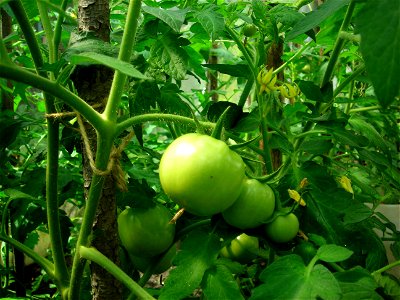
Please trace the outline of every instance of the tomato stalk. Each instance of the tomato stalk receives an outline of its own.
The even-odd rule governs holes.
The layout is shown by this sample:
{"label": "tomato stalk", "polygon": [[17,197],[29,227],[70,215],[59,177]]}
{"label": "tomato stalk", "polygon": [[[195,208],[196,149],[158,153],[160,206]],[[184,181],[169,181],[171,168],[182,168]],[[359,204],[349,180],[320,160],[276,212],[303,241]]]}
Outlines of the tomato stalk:
{"label": "tomato stalk", "polygon": [[96,249],[92,247],[81,246],[79,252],[82,258],[95,262],[101,266],[114,276],[126,286],[136,296],[142,299],[154,300],[154,298],[131,278],[109,259]]}
{"label": "tomato stalk", "polygon": [[[121,44],[118,59],[126,62],[130,60],[132,52],[136,37],[136,33],[138,25],[138,20],[141,8],[141,0],[131,0],[129,4],[127,17]],[[121,72],[117,70],[115,72],[108,100],[103,116],[109,120],[116,121],[117,117],[117,110],[120,102],[127,76]]]}

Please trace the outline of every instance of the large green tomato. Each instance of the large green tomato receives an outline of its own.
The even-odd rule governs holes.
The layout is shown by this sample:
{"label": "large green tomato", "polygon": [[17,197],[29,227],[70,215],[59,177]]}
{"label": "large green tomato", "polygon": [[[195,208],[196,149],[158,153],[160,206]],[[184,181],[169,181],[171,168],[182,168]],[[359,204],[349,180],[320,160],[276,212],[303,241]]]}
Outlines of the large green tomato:
{"label": "large green tomato", "polygon": [[226,210],[222,212],[223,217],[227,223],[238,228],[243,229],[253,228],[257,227],[273,215],[275,207],[275,196],[273,190],[267,185],[265,185],[255,179],[248,179],[244,180],[241,192],[237,200]]}
{"label": "large green tomato", "polygon": [[121,242],[130,255],[145,257],[150,257],[155,256],[165,251],[173,243],[175,232],[175,224],[169,223],[173,216],[166,207],[160,204],[155,204],[154,206],[148,207],[126,208],[118,217],[118,231]]}
{"label": "large green tomato", "polygon": [[208,216],[219,213],[231,206],[238,197],[240,193],[243,180],[245,176],[245,164],[239,155],[230,149],[224,142],[209,136],[195,133],[189,133],[178,138],[168,146],[160,161],[159,173],[161,184],[166,194],[174,201],[190,213],[201,216]]}
{"label": "large green tomato", "polygon": [[242,263],[248,263],[257,257],[259,249],[259,241],[257,237],[249,236],[244,233],[233,239],[231,243],[220,250],[220,255],[224,257],[229,258],[235,261]]}
{"label": "large green tomato", "polygon": [[[153,272],[153,274],[159,274],[164,272],[169,269],[172,265],[172,260],[173,260],[175,256],[177,251],[176,244],[174,244],[162,258],[157,264]],[[158,259],[158,257],[145,257],[129,255],[130,259],[134,267],[141,272],[144,273],[147,269],[154,261]]]}
{"label": "large green tomato", "polygon": [[273,241],[279,243],[283,243],[288,242],[294,238],[297,234],[299,230],[299,222],[297,217],[294,213],[290,213],[286,215],[280,215],[275,218],[271,223],[266,224],[265,230],[268,237]]}

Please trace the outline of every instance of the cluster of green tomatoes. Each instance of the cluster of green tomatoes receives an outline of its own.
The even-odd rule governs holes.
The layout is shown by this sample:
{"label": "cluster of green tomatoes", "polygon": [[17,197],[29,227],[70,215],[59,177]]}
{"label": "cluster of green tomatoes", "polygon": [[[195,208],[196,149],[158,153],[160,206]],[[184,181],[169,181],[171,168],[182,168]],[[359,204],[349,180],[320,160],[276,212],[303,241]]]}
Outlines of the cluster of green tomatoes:
{"label": "cluster of green tomatoes", "polygon": [[[161,186],[168,197],[187,212],[197,216],[210,217],[217,214],[221,214],[226,223],[244,232],[249,229],[260,228],[266,238],[275,243],[284,243],[293,239],[299,231],[299,221],[294,213],[277,211],[275,206],[275,194],[271,187],[255,179],[247,178],[245,171],[246,166],[239,154],[229,148],[225,142],[204,134],[190,133],[182,136],[173,141],[166,149],[160,161],[159,172]],[[140,263],[146,266],[154,257],[171,250],[171,257],[176,252],[176,248],[171,246],[174,240],[175,224],[171,222],[172,216],[167,208],[159,204],[155,204],[149,208],[128,208],[118,216],[118,221],[120,238],[123,245],[130,255],[133,263],[139,270],[143,269]],[[248,235],[243,233],[221,250],[220,255],[238,260],[242,258],[253,258],[249,253],[257,253],[259,246],[258,237]],[[146,218],[140,217],[145,214]]]}

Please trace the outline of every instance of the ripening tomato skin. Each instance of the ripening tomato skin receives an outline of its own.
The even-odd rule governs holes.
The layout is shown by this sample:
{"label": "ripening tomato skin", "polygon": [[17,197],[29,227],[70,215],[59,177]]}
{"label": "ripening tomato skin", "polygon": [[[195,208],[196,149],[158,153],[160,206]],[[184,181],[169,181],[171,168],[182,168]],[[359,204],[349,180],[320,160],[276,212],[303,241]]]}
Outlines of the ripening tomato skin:
{"label": "ripening tomato skin", "polygon": [[209,136],[195,133],[189,133],[178,138],[168,146],[161,159],[159,169],[160,182],[165,193],[176,203],[182,207],[187,211],[198,216],[210,216],[221,212],[233,204],[240,194],[242,183],[245,176],[245,164],[239,155],[230,149],[224,142]]}
{"label": "ripening tomato skin", "polygon": [[257,237],[250,236],[243,233],[234,239],[233,239],[231,243],[220,250],[220,255],[224,257],[229,258],[235,261],[242,263],[248,263],[255,259],[259,250],[259,241]]}
{"label": "ripening tomato skin", "polygon": [[297,217],[294,213],[290,213],[286,215],[280,215],[275,218],[271,223],[266,224],[265,229],[266,235],[273,241],[277,243],[283,243],[288,242],[294,238],[297,234],[299,230],[299,222]]}
{"label": "ripening tomato skin", "polygon": [[167,208],[160,204],[156,204],[150,208],[146,207],[128,208],[119,214],[118,219],[118,231],[121,242],[130,255],[145,257],[150,257],[155,256],[165,251],[173,242],[175,234],[175,224],[169,223],[173,216]]}
{"label": "ripening tomato skin", "polygon": [[237,200],[226,210],[222,212],[222,216],[228,224],[241,229],[246,229],[258,227],[265,221],[272,216],[275,208],[275,196],[273,191],[269,186],[262,183],[255,179],[244,179],[241,192]]}
{"label": "ripening tomato skin", "polygon": [[[174,258],[176,254],[177,250],[176,244],[174,244],[162,258],[157,264],[153,272],[153,274],[160,274],[164,272],[169,269],[172,265],[172,261]],[[158,259],[158,257],[145,257],[129,255],[131,261],[133,266],[138,270],[143,273],[144,273],[154,260]]]}

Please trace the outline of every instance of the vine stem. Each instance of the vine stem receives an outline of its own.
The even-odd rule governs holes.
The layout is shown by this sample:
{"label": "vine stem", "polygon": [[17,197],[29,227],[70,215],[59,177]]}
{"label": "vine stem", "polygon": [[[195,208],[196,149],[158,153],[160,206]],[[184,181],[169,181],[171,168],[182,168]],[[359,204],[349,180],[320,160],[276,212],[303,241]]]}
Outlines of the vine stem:
{"label": "vine stem", "polygon": [[397,266],[400,266],[400,260],[396,260],[398,261],[395,261],[371,273],[372,276],[381,274],[382,273],[388,270]]}
{"label": "vine stem", "polygon": [[95,262],[106,270],[125,285],[131,292],[141,299],[153,300],[155,299],[151,295],[132,279],[116,265],[110,260],[100,252],[96,249],[92,247],[81,246],[79,252],[82,258]]}
{"label": "vine stem", "polygon": [[77,111],[92,124],[92,126],[98,130],[109,125],[104,121],[102,116],[82,99],[56,82],[45,78],[16,66],[7,64],[2,61],[0,63],[0,77],[13,80],[27,84],[32,86],[61,99],[68,105]]}
{"label": "vine stem", "polygon": [[[136,33],[138,25],[138,20],[141,8],[141,0],[131,0],[129,4],[127,17],[119,53],[118,59],[127,62],[130,60],[135,42]],[[117,70],[116,69],[109,96],[105,110],[103,116],[108,120],[112,121],[116,121],[117,117],[117,111],[121,98],[123,90],[127,77],[128,76]]]}
{"label": "vine stem", "polygon": [[[105,176],[97,174],[94,172],[85,209],[79,234],[72,269],[70,286],[68,299],[73,300],[79,299],[80,288],[85,262],[81,257],[80,252],[81,246],[88,246],[90,243],[90,237],[92,226],[101,194]],[[113,136],[104,136],[98,133],[96,156],[96,170],[106,170],[107,168],[113,143]]]}

